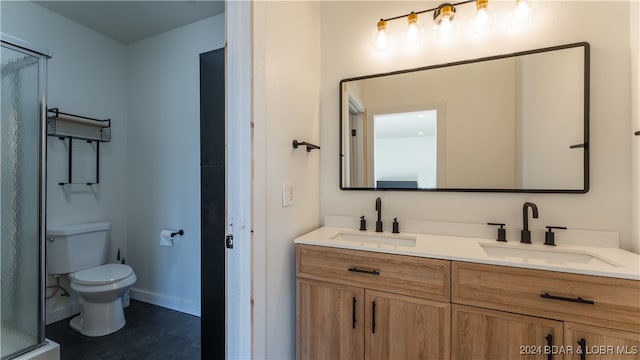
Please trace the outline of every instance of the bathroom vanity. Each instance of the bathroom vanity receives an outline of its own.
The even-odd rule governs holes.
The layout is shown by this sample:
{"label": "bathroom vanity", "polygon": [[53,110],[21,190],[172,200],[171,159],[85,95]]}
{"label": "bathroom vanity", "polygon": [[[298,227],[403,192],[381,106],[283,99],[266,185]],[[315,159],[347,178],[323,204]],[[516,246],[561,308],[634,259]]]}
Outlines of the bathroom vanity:
{"label": "bathroom vanity", "polygon": [[389,358],[391,354],[399,358],[449,358],[450,306],[450,280],[451,268],[450,261],[299,244],[296,248],[297,260],[297,287],[298,359],[325,358],[377,358],[376,354]]}
{"label": "bathroom vanity", "polygon": [[409,233],[393,234],[326,226],[296,239],[297,309],[297,359],[329,358],[334,359],[507,359],[520,358],[559,359],[640,359],[640,256],[620,249],[568,246],[549,249],[540,244],[498,243],[490,239]]}

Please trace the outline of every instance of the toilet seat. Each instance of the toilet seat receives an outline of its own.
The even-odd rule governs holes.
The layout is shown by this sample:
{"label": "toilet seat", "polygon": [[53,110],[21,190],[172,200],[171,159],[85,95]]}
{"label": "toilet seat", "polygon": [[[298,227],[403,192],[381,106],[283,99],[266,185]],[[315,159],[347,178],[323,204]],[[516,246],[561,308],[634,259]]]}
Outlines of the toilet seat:
{"label": "toilet seat", "polygon": [[83,270],[70,274],[70,276],[75,284],[88,285],[101,285],[114,283],[127,278],[134,274],[133,270],[130,266],[122,264],[107,264]]}

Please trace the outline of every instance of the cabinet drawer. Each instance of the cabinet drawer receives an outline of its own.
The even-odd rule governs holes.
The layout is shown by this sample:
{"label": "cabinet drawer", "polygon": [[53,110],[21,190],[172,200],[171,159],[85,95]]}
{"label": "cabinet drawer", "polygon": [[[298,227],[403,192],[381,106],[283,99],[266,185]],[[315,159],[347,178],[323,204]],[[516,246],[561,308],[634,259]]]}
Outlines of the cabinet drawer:
{"label": "cabinet drawer", "polygon": [[452,302],[462,304],[484,307],[531,315],[572,321],[640,332],[640,281],[518,268],[458,262],[452,262]]}
{"label": "cabinet drawer", "polygon": [[296,272],[299,277],[329,281],[379,290],[443,301],[450,301],[450,261],[364,251],[351,250],[309,245],[296,245]]}

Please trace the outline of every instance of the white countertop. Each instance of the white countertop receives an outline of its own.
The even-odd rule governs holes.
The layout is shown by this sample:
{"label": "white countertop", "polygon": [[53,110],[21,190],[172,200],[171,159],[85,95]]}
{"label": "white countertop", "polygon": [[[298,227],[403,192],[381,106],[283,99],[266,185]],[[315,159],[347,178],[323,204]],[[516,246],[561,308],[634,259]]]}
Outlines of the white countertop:
{"label": "white countertop", "polygon": [[[522,244],[518,241],[498,242],[494,239],[457,236],[425,234],[402,232],[394,235],[389,232],[377,233],[373,231],[359,231],[353,228],[325,226],[294,239],[294,243],[357,250],[362,250],[412,256],[526,268],[636,280],[640,280],[640,255],[619,248],[571,245],[548,246],[541,244]],[[551,256],[541,256],[521,257],[510,254],[504,255],[506,247],[506,252],[521,248],[531,254],[545,254]],[[358,241],[336,238],[340,233],[353,238],[370,237],[379,241]],[[401,239],[397,242],[406,242],[408,246],[395,245],[393,238]]]}

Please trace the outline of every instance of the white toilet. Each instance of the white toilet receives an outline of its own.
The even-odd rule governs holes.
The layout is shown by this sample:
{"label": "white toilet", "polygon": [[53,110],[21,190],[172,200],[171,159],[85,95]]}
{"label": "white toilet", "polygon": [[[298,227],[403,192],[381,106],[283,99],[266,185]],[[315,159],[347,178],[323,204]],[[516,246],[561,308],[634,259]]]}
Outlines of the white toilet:
{"label": "white toilet", "polygon": [[125,321],[121,297],[138,279],[130,266],[122,264],[107,264],[107,249],[109,222],[90,223],[69,225],[48,228],[47,233],[47,240],[46,253],[48,272],[52,275],[68,274],[72,289],[78,294],[81,313],[70,321],[70,326],[84,335],[94,337],[107,335],[117,331],[125,326]]}

